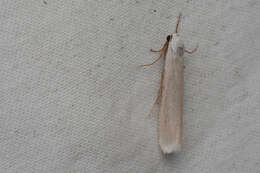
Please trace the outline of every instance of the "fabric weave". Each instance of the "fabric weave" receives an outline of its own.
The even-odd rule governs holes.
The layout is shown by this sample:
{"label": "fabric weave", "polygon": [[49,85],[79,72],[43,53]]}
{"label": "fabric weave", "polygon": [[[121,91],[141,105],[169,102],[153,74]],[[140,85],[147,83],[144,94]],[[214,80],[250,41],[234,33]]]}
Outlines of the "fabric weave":
{"label": "fabric weave", "polygon": [[[159,1],[123,0],[10,0],[1,0],[0,5],[0,158],[0,173],[62,173],[103,172],[120,173],[124,172],[193,173],[260,173],[260,82],[259,78],[260,68],[260,0],[238,0],[234,1],[218,0],[163,0]],[[162,60],[150,67],[139,68],[138,65],[152,62],[159,56],[149,52],[150,48],[159,49],[165,41],[167,35],[174,32],[179,11],[183,14],[179,31],[188,50],[199,44],[199,50],[191,55],[185,54],[183,125],[183,145],[181,153],[166,157],[162,155],[158,146],[157,125],[158,105],[153,108],[152,115],[148,116],[156,97],[163,65]]]}

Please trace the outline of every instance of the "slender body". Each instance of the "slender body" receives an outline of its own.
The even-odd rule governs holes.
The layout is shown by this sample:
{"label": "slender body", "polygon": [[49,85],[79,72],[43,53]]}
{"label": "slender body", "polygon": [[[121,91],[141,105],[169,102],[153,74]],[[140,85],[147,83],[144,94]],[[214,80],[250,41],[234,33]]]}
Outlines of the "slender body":
{"label": "slender body", "polygon": [[170,153],[176,151],[180,151],[181,147],[182,135],[182,109],[183,97],[184,77],[183,73],[184,69],[184,62],[183,58],[184,50],[184,46],[178,34],[173,34],[169,43],[167,53],[165,57],[165,65],[163,74],[162,87],[160,106],[159,119],[159,143],[161,148],[164,153]]}
{"label": "slender body", "polygon": [[183,98],[184,76],[184,52],[191,54],[197,50],[198,46],[191,51],[185,50],[184,45],[178,33],[178,28],[180,21],[181,14],[180,13],[176,27],[176,31],[173,35],[168,35],[165,43],[162,49],[157,51],[151,50],[153,52],[160,52],[160,57],[152,63],[143,65],[141,66],[148,66],[152,65],[158,61],[159,59],[164,58],[165,62],[164,68],[161,77],[161,84],[156,101],[156,103],[160,105],[159,120],[159,144],[161,149],[163,153],[167,154],[177,152],[181,150],[182,134],[182,110]]}

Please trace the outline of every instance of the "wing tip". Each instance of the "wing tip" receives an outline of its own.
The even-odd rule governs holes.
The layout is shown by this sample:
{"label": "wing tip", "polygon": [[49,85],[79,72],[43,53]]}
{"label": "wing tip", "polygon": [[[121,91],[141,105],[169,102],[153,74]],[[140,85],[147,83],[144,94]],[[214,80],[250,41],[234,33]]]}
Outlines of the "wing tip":
{"label": "wing tip", "polygon": [[179,153],[181,150],[181,144],[177,144],[176,143],[172,144],[160,144],[162,151],[164,154]]}

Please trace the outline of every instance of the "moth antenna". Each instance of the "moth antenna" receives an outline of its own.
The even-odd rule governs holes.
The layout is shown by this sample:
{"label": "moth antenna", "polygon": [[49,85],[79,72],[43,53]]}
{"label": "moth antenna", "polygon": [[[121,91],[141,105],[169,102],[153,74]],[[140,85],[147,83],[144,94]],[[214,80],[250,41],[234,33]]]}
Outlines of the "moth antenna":
{"label": "moth antenna", "polygon": [[183,14],[179,13],[178,20],[176,26],[176,33],[178,33],[178,29],[180,21],[182,15]]}

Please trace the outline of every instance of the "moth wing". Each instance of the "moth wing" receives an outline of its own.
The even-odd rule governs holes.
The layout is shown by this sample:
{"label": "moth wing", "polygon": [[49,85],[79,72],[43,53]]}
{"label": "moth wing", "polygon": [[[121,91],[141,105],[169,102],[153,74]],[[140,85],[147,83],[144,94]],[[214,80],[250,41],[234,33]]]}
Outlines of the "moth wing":
{"label": "moth wing", "polygon": [[164,153],[170,153],[180,151],[181,147],[182,121],[182,109],[184,80],[183,69],[184,66],[183,61],[183,55],[179,56],[176,52],[176,48],[170,42],[168,49],[166,57],[165,64],[162,93],[161,100],[159,116],[159,143],[161,148]]}

